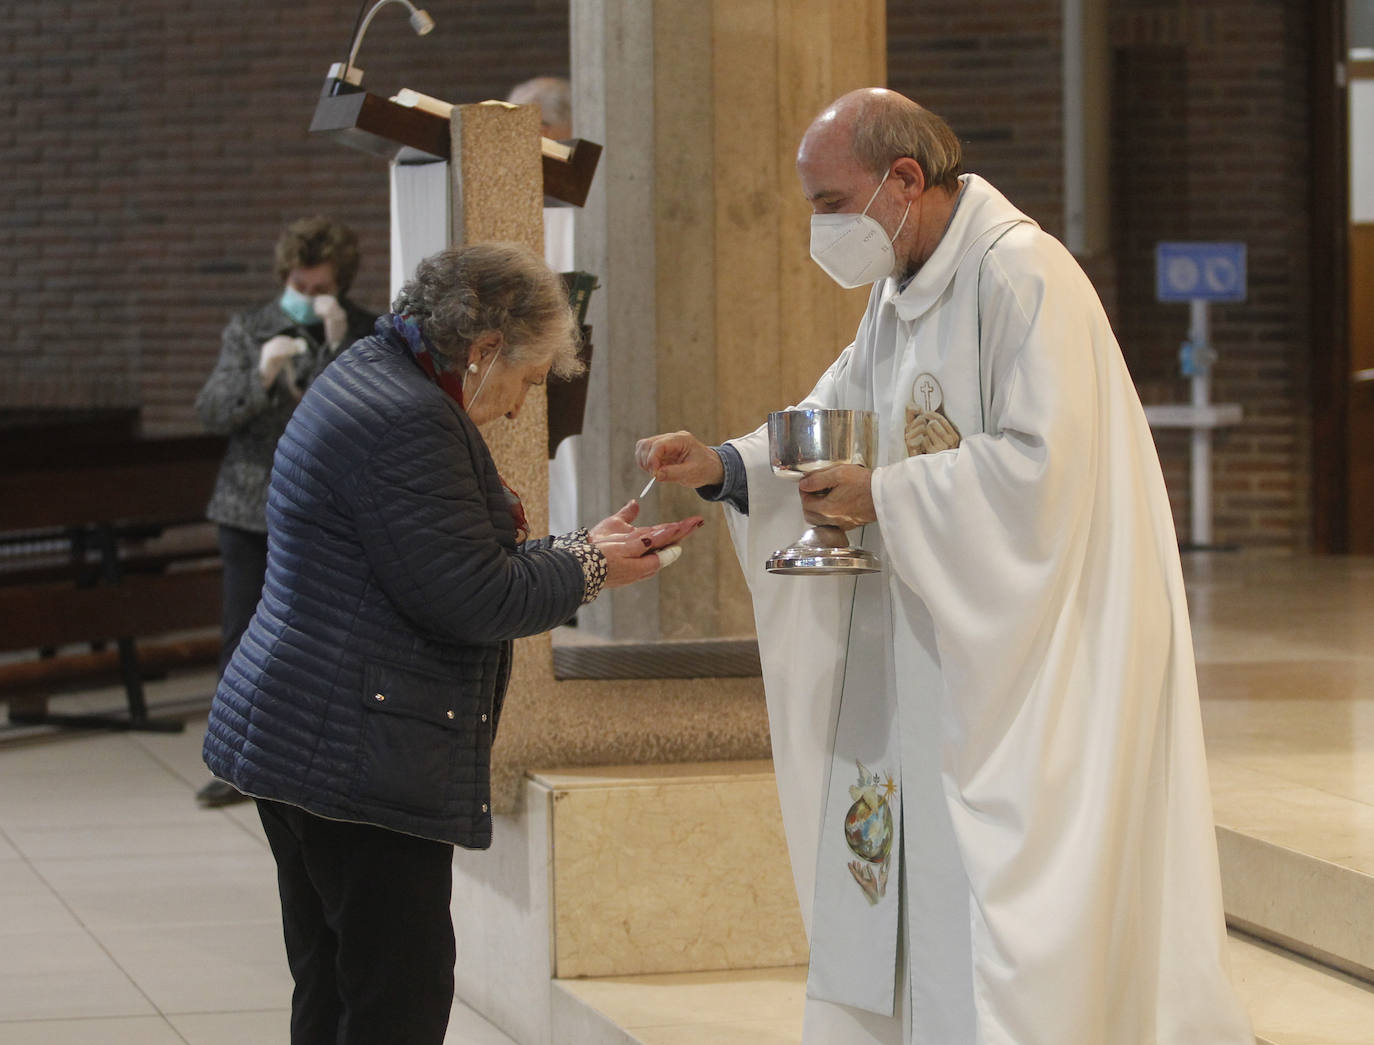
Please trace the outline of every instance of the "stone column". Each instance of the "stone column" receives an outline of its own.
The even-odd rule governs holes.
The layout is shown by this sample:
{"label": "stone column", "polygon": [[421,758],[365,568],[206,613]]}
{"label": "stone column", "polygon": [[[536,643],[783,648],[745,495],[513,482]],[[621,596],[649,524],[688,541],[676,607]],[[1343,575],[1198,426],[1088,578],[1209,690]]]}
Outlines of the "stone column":
{"label": "stone column", "polygon": [[[538,109],[532,106],[513,107],[497,104],[457,105],[451,118],[452,230],[450,242],[456,245],[485,241],[519,242],[543,258],[543,182]],[[547,406],[543,387],[531,389],[517,421],[497,421],[482,432],[507,482],[521,494],[533,535],[547,533],[548,472],[546,456]]]}
{"label": "stone column", "polygon": [[[885,84],[885,8],[881,0],[720,0],[692,5],[668,0],[572,0],[572,36],[575,133],[606,145],[596,183],[578,222],[576,263],[602,280],[590,313],[596,350],[582,447],[579,503],[613,509],[644,485],[631,454],[637,437],[685,427],[711,443],[754,429],[768,412],[797,402],[853,336],[868,291],[841,291],[808,259],[809,211],[794,174],[795,150],[808,123],[827,103],[850,89]],[[602,636],[618,638],[693,638],[753,633],[752,611],[718,511],[687,491],[659,487],[646,500],[645,515],[664,518],[702,512],[712,524],[656,585],[640,585],[585,614],[585,626]]]}
{"label": "stone column", "polygon": [[[491,765],[494,811],[505,814],[515,810],[521,779],[527,770],[575,766],[759,758],[768,755],[767,723],[759,678],[555,680],[548,633],[517,641],[513,669]],[[537,111],[533,108],[478,104],[458,107],[453,116],[454,244],[498,239],[521,242],[538,251],[542,246],[542,188]],[[504,477],[522,496],[534,535],[543,534],[547,515],[546,410],[542,389],[532,389],[516,422],[497,420],[482,432]],[[626,304],[627,323],[636,312]]]}

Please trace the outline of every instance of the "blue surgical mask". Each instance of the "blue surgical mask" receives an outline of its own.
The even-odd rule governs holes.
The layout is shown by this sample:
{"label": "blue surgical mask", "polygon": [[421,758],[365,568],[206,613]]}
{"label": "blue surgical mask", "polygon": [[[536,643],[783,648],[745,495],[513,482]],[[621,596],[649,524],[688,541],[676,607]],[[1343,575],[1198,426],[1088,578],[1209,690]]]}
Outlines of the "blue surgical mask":
{"label": "blue surgical mask", "polygon": [[319,318],[314,310],[312,299],[289,286],[285,286],[279,302],[281,309],[298,324],[306,325],[319,322]]}

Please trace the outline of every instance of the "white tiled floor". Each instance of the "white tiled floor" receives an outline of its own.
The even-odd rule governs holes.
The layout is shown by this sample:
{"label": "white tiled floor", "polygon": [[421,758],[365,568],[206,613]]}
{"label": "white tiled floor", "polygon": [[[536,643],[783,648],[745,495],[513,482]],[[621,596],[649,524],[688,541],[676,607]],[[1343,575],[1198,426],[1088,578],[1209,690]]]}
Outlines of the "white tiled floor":
{"label": "white tiled floor", "polygon": [[[253,807],[246,804],[215,811],[198,808],[192,794],[208,777],[198,758],[204,718],[201,714],[180,734],[87,734],[0,748],[0,1040],[9,1045],[286,1045],[291,984],[281,940],[274,866]],[[513,1045],[510,1039],[463,1005],[455,1005],[446,1045]],[[189,694],[208,691],[209,675],[184,678],[175,684]],[[89,703],[117,707],[118,695],[101,694]],[[168,699],[153,686],[149,700]]]}

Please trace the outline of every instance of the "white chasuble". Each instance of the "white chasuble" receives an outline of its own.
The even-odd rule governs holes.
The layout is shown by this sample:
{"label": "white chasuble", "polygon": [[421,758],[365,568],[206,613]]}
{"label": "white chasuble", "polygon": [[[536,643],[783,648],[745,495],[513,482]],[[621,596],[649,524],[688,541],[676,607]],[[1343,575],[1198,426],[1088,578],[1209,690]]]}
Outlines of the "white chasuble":
{"label": "white chasuble", "polygon": [[750,514],[726,513],[754,601],[784,826],[812,953],[805,1028],[806,1045],[1240,1045],[1254,1040],[1229,982],[1216,853],[1188,619],[1172,519],[1151,435],[1106,317],[1087,278],[1065,250],[977,176],[964,176],[961,201],[936,251],[904,289],[891,280],[875,286],[857,336],[800,406],[877,410],[881,445],[872,483],[877,520],[850,538],[881,556],[883,572],[863,578],[768,575],[762,563],[805,529],[795,482],[772,476],[764,428],[733,442],[747,467]]}

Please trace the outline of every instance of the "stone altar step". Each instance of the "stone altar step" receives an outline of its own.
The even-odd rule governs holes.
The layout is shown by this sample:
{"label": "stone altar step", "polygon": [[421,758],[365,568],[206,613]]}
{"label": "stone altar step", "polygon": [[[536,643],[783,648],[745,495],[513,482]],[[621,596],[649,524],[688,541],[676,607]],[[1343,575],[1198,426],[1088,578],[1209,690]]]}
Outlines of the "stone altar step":
{"label": "stone altar step", "polygon": [[1210,768],[1225,908],[1231,926],[1374,984],[1374,806],[1355,798],[1295,782],[1280,761],[1269,771],[1250,760],[1244,765],[1213,757]]}
{"label": "stone altar step", "polygon": [[1231,957],[1234,982],[1248,1011],[1259,1045],[1367,1045],[1374,1037],[1374,986],[1282,949],[1233,931],[1231,935]]}
{"label": "stone altar step", "polygon": [[550,805],[551,887],[554,977],[558,978],[680,972],[790,965],[806,961],[807,947],[786,849],[771,761],[569,769],[532,773],[531,790],[544,792]]}
{"label": "stone altar step", "polygon": [[[782,836],[771,763],[739,763],[550,770],[531,774],[522,815],[497,820],[498,841],[491,853],[458,855],[454,913],[460,927],[484,911],[485,928],[459,953],[459,996],[524,1045],[669,1045],[800,1042],[805,952]],[[1369,804],[1285,779],[1291,760],[1277,760],[1273,767],[1213,757],[1212,776],[1225,899],[1230,920],[1283,945],[1280,949],[1236,933],[1231,946],[1238,987],[1251,1011],[1259,1040],[1274,1045],[1350,1045],[1374,1042],[1374,988],[1285,950],[1290,947],[1359,973],[1371,966],[1373,830]]]}
{"label": "stone altar step", "polygon": [[456,851],[453,913],[461,941],[455,970],[458,997],[523,1045],[563,1045],[578,1040],[601,1043],[620,1041],[604,1026],[575,1039],[569,1027],[600,1026],[600,1019],[566,1006],[556,983],[563,980],[795,966],[806,962],[807,947],[786,849],[771,761],[551,769],[530,773],[519,813],[496,818],[491,852]]}
{"label": "stone altar step", "polygon": [[[804,967],[709,973],[666,974],[555,981],[553,1003],[555,1038],[562,1045],[801,1045],[805,980]],[[1236,983],[1251,1016],[1259,1045],[1368,1045],[1374,1025],[1374,987],[1292,954],[1233,932],[1230,948]]]}
{"label": "stone altar step", "polygon": [[560,1045],[762,1045],[797,1045],[801,1042],[806,970],[804,966],[778,968],[687,973],[554,981],[554,1023]]}

